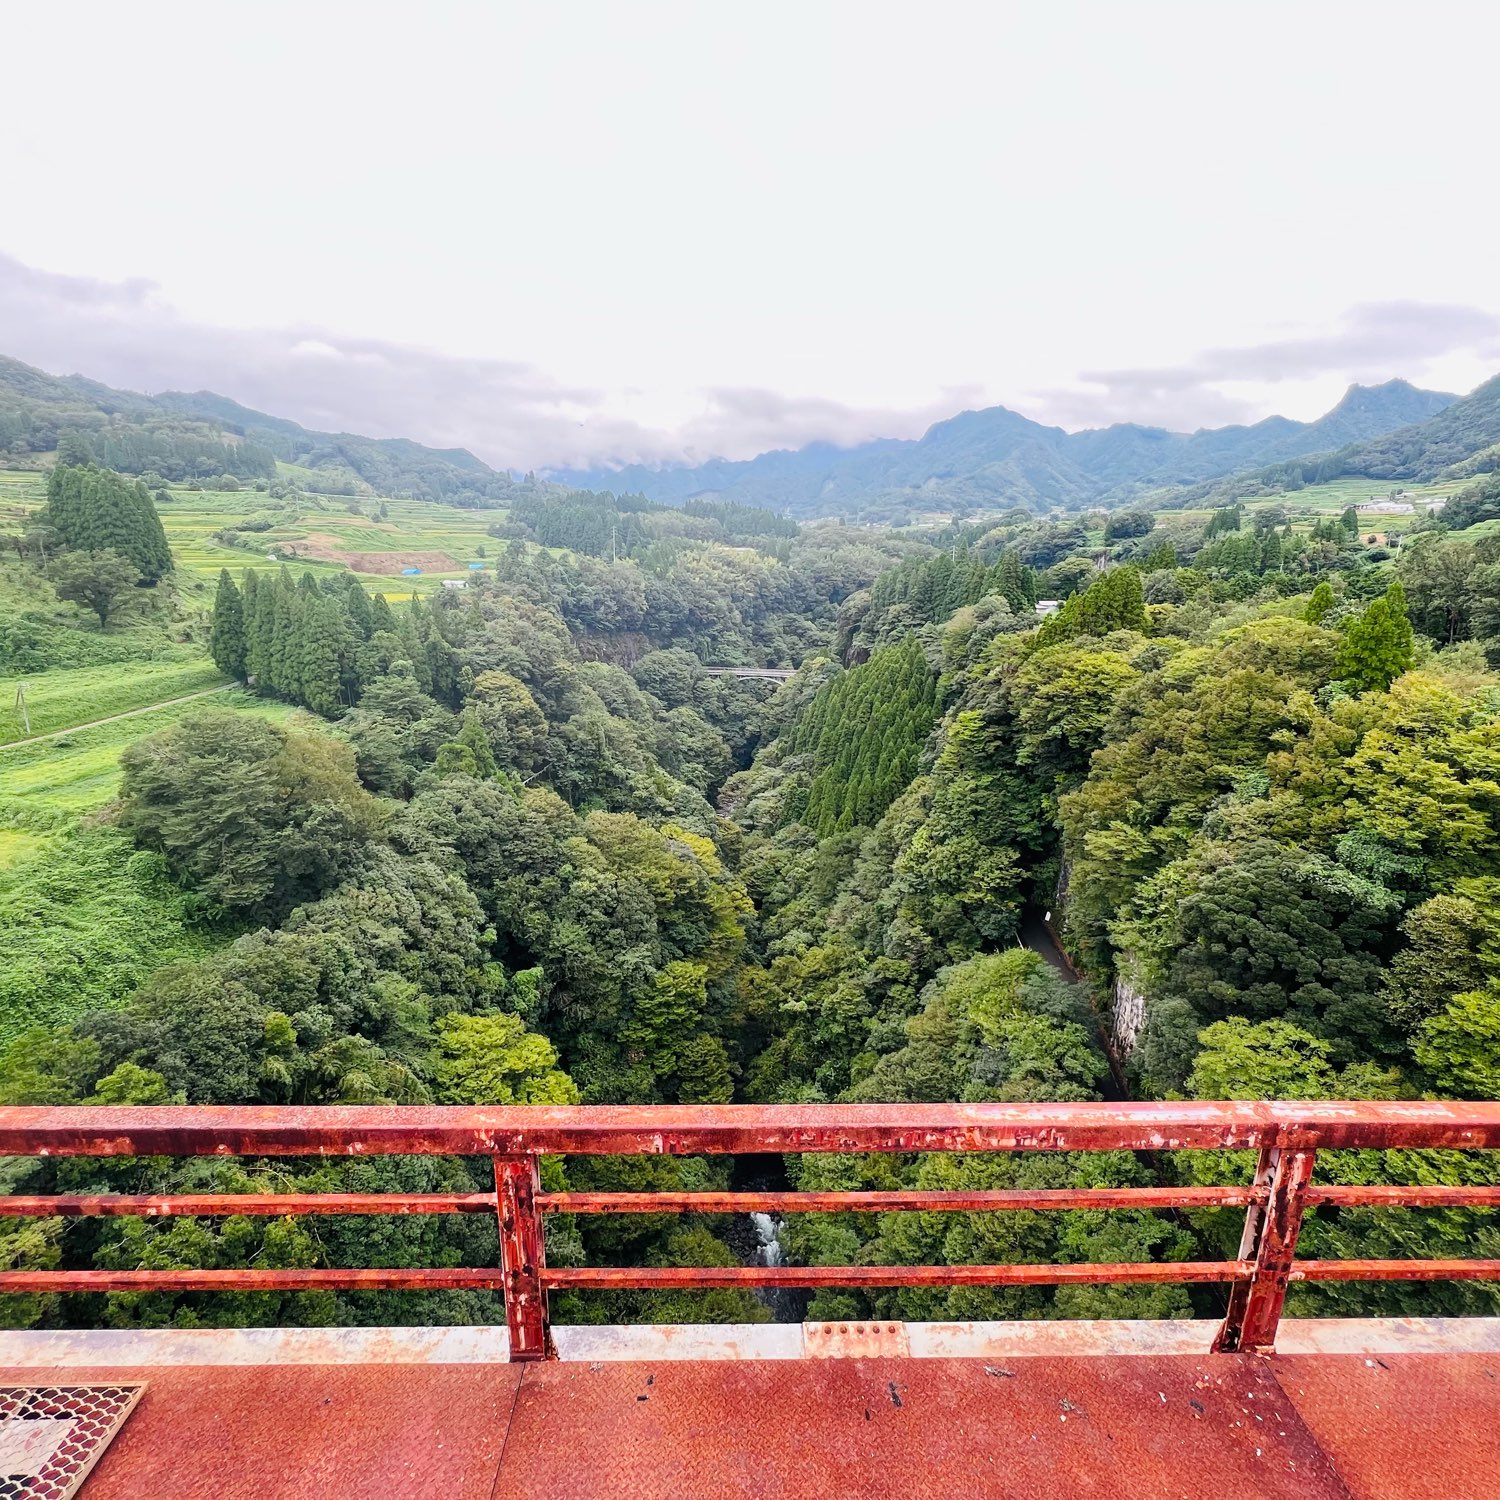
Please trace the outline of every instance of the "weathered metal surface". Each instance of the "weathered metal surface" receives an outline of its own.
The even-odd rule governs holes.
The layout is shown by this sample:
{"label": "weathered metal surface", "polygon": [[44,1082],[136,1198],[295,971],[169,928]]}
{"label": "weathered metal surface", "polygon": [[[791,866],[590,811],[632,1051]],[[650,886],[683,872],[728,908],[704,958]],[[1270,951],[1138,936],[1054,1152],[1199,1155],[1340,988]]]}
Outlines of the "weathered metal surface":
{"label": "weathered metal surface", "polygon": [[0,1198],[0,1216],[109,1216],[138,1215],[146,1217],[191,1216],[275,1216],[308,1214],[339,1215],[463,1213],[496,1212],[496,1199],[493,1193],[447,1194],[354,1193],[279,1194],[10,1196]]}
{"label": "weathered metal surface", "polygon": [[[541,1269],[538,1279],[543,1288],[775,1287],[1155,1283],[1245,1283],[1254,1277],[1253,1262],[1203,1262],[878,1266],[562,1267]],[[0,1271],[0,1294],[71,1292],[381,1290],[506,1289],[507,1273],[500,1267],[340,1269],[336,1268],[25,1271]],[[1311,1260],[1295,1262],[1288,1280],[1387,1280],[1500,1279],[1500,1260]]]}
{"label": "weathered metal surface", "polygon": [[671,1212],[736,1213],[943,1211],[975,1211],[1097,1209],[1156,1209],[1245,1205],[1266,1200],[1266,1189],[1250,1187],[1175,1187],[965,1191],[649,1192],[567,1192],[539,1195],[538,1206],[544,1213],[593,1213],[610,1214]]}
{"label": "weathered metal surface", "polygon": [[[1265,1196],[1248,1207],[1242,1226],[1237,1258],[1242,1261],[1254,1262],[1258,1250],[1277,1157],[1276,1149],[1264,1145],[1259,1152],[1252,1182],[1253,1186]],[[1248,1283],[1237,1283],[1231,1287],[1227,1298],[1226,1315],[1210,1346],[1216,1352],[1233,1352],[1238,1349],[1249,1291]]]}
{"label": "weathered metal surface", "polygon": [[[1271,1148],[1263,1152],[1256,1174],[1257,1184],[1269,1176],[1270,1197],[1264,1207],[1247,1212],[1246,1236],[1254,1236],[1254,1276],[1247,1286],[1237,1288],[1213,1348],[1222,1351],[1264,1351],[1273,1348],[1304,1211],[1304,1193],[1316,1164],[1314,1151]],[[1240,1254],[1243,1259],[1250,1248],[1242,1241]]]}
{"label": "weathered metal surface", "polygon": [[905,1323],[873,1320],[858,1322],[808,1322],[804,1327],[805,1356],[813,1358],[873,1358],[908,1357],[911,1351]]}
{"label": "weathered metal surface", "polygon": [[799,1360],[805,1355],[803,1323],[760,1323],[754,1324],[556,1325],[551,1329],[555,1359],[588,1363],[651,1360]]}
{"label": "weathered metal surface", "polygon": [[87,1478],[141,1398],[146,1386],[139,1381],[115,1384],[3,1386],[0,1395],[0,1494],[15,1500],[70,1500],[81,1492]]}
{"label": "weathered metal surface", "polygon": [[1500,1148],[1500,1101],[1296,1101],[927,1105],[384,1107],[9,1107],[0,1109],[0,1155],[109,1155],[647,1154],[1258,1148],[1266,1144],[1294,1147],[1403,1147]]}
{"label": "weathered metal surface", "polygon": [[1379,1356],[1279,1355],[1267,1362],[1301,1423],[1336,1466],[1348,1494],[1356,1500],[1490,1500],[1500,1494],[1500,1366],[1493,1353],[1431,1355],[1388,1353]]}
{"label": "weathered metal surface", "polygon": [[596,1500],[603,1496],[648,1500],[748,1496],[795,1500],[900,1496],[904,1500],[951,1500],[955,1497],[1031,1500],[1067,1496],[1145,1500],[1352,1500],[1348,1491],[1295,1414],[1267,1360],[1201,1355],[1197,1358],[1037,1359],[1014,1362],[880,1358],[778,1362],[549,1363],[524,1370],[494,1491],[495,1500]]}
{"label": "weathered metal surface", "polygon": [[[541,1288],[579,1287],[612,1288],[808,1286],[981,1285],[1143,1282],[1230,1282],[1248,1277],[1253,1269],[1247,1262],[1144,1262],[1119,1264],[900,1266],[565,1267],[540,1269],[535,1276]],[[503,1267],[351,1269],[342,1268],[0,1271],[0,1293],[410,1289],[515,1289],[519,1282]],[[537,1303],[533,1301],[520,1328],[534,1332]],[[518,1342],[518,1321],[510,1320],[513,1354]],[[535,1348],[534,1337],[528,1337],[527,1349]]]}
{"label": "weathered metal surface", "polygon": [[547,1353],[547,1292],[542,1279],[544,1260],[543,1230],[535,1201],[539,1188],[539,1168],[536,1156],[495,1157],[494,1162],[501,1266],[504,1274],[505,1301],[512,1359],[519,1361],[543,1360]]}
{"label": "weathered metal surface", "polygon": [[452,1365],[508,1363],[508,1331],[502,1326],[472,1325],[466,1326],[187,1328],[123,1328],[0,1330],[0,1368],[84,1368],[176,1366],[257,1366],[366,1364]]}
{"label": "weathered metal surface", "polygon": [[1392,1354],[1485,1354],[1493,1358],[1500,1354],[1500,1317],[1470,1316],[1442,1317],[1315,1318],[1284,1316],[1278,1331],[1277,1354],[1387,1355]]}
{"label": "weathered metal surface", "polygon": [[1134,1320],[1029,1319],[1013,1321],[913,1322],[905,1324],[909,1351],[913,1358],[970,1358],[1002,1362],[1031,1357],[1145,1356],[1184,1355],[1200,1357],[1205,1353],[1207,1320],[1184,1319]]}
{"label": "weathered metal surface", "polygon": [[147,1395],[89,1480],[89,1500],[307,1500],[307,1496],[372,1497],[442,1496],[446,1500],[550,1500],[754,1495],[806,1500],[837,1496],[1129,1497],[1133,1500],[1387,1500],[1473,1500],[1500,1494],[1500,1385],[1493,1356],[1277,1357],[1086,1357],[1082,1346],[1069,1357],[930,1359],[622,1361],[617,1357],[511,1367],[432,1363],[173,1366],[47,1369],[46,1381],[148,1381]]}
{"label": "weathered metal surface", "polygon": [[[503,1326],[443,1326],[437,1327],[201,1328],[0,1330],[0,1368],[55,1369],[210,1365],[451,1364],[504,1364],[508,1358],[508,1332]],[[1038,1357],[1203,1355],[1206,1320],[1031,1320],[945,1323],[898,1323],[909,1357],[1001,1359]],[[808,1334],[843,1324],[761,1324],[553,1325],[554,1356],[563,1361],[801,1359],[810,1353]],[[1277,1354],[1473,1354],[1500,1355],[1500,1317],[1314,1319],[1283,1316],[1278,1333]],[[824,1353],[834,1346],[829,1338],[819,1346]]]}
{"label": "weathered metal surface", "polygon": [[1436,1260],[1312,1259],[1295,1262],[1288,1276],[1291,1281],[1365,1280],[1500,1280],[1500,1259],[1476,1259]]}
{"label": "weathered metal surface", "polygon": [[522,1366],[329,1363],[321,1366],[158,1368],[142,1371],[148,1387],[137,1409],[90,1476],[83,1500],[422,1500],[490,1500]]}
{"label": "weathered metal surface", "polygon": [[504,1289],[504,1273],[500,1267],[354,1269],[332,1268],[262,1268],[149,1270],[0,1271],[0,1293],[219,1291],[391,1290]]}
{"label": "weathered metal surface", "polygon": [[[1122,1263],[866,1266],[560,1267],[546,1269],[541,1275],[545,1286],[587,1288],[893,1286],[1098,1284],[1117,1283],[1221,1283],[1247,1279],[1254,1270],[1247,1262],[1132,1262]],[[178,1273],[152,1273],[161,1277]],[[6,1274],[0,1273],[0,1290]]]}
{"label": "weathered metal surface", "polygon": [[1475,1207],[1500,1206],[1500,1185],[1310,1185],[1303,1191],[1303,1201],[1309,1207],[1318,1205],[1422,1208],[1439,1207]]}

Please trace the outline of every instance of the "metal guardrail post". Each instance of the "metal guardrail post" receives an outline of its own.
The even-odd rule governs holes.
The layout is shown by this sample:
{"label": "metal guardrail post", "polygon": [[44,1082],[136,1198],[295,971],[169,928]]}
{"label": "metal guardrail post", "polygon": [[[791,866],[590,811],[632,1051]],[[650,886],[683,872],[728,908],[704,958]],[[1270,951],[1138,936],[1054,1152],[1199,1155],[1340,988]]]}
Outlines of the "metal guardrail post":
{"label": "metal guardrail post", "polygon": [[497,1156],[493,1158],[496,1192],[499,1242],[509,1340],[509,1356],[512,1361],[532,1361],[547,1358],[550,1342],[547,1296],[541,1280],[544,1258],[543,1227],[535,1199],[540,1189],[538,1159],[534,1156]]}
{"label": "metal guardrail post", "polygon": [[1254,1182],[1269,1189],[1265,1205],[1252,1205],[1247,1211],[1238,1259],[1254,1261],[1253,1278],[1232,1288],[1225,1320],[1212,1346],[1216,1352],[1269,1352],[1273,1349],[1305,1207],[1304,1194],[1312,1175],[1316,1157],[1314,1150],[1267,1147],[1261,1150]]}

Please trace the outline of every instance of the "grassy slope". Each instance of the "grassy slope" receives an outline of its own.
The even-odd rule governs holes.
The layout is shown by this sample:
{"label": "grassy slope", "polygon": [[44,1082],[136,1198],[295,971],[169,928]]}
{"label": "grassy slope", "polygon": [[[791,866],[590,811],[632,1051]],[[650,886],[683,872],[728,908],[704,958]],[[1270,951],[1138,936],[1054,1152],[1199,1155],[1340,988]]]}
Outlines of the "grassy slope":
{"label": "grassy slope", "polygon": [[[232,708],[248,715],[279,721],[295,718],[316,722],[291,706],[236,691],[202,702],[180,703],[128,719],[98,725],[55,739],[0,747],[0,784],[5,794],[0,827],[42,830],[70,824],[103,808],[115,798],[119,779],[119,755],[129,744],[169,727],[186,714],[205,707]],[[7,863],[0,851],[0,870]]]}
{"label": "grassy slope", "polygon": [[0,678],[0,745],[27,738],[26,724],[16,704],[18,682],[25,681],[24,703],[31,735],[42,735],[227,684],[228,679],[207,659],[182,662],[138,662],[44,672],[20,678]]}
{"label": "grassy slope", "polygon": [[[1247,513],[1272,508],[1284,509],[1296,530],[1310,530],[1318,520],[1341,514],[1349,505],[1354,505],[1359,515],[1361,533],[1409,530],[1428,510],[1416,502],[1447,497],[1466,487],[1472,480],[1449,481],[1427,484],[1390,484],[1365,478],[1344,478],[1296,491],[1270,496],[1254,496],[1242,500]],[[1385,515],[1359,510],[1362,505],[1387,499],[1394,490],[1401,490],[1404,500],[1416,506],[1411,514]],[[1168,509],[1154,511],[1158,521],[1170,523],[1174,518],[1206,520],[1213,514],[1213,507],[1180,510]]]}
{"label": "grassy slope", "polygon": [[[0,748],[0,1046],[29,1025],[64,1023],[91,1009],[121,1002],[142,978],[162,965],[197,957],[228,940],[233,934],[204,923],[191,895],[173,884],[158,857],[142,853],[110,822],[110,807],[118,791],[120,752],[130,743],[161,730],[203,705],[187,703],[48,741]],[[235,693],[213,701],[265,719],[315,721],[290,706]]]}

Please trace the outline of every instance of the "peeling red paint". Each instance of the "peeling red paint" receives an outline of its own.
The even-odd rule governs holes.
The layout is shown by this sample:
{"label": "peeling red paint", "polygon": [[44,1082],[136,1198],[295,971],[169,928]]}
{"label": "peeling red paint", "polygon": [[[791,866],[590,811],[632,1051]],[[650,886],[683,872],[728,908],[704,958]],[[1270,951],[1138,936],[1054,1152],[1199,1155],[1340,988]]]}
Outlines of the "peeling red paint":
{"label": "peeling red paint", "polygon": [[1216,1283],[1249,1279],[1254,1268],[1247,1262],[1133,1262],[1113,1263],[884,1266],[570,1267],[543,1270],[542,1281],[550,1287],[725,1287],[906,1286],[1143,1283]]}
{"label": "peeling red paint", "polygon": [[107,1216],[138,1215],[146,1217],[193,1216],[278,1216],[308,1214],[349,1214],[354,1215],[495,1212],[497,1202],[493,1193],[448,1194],[347,1193],[280,1194],[91,1195],[46,1197],[34,1196],[0,1197],[0,1216]]}
{"label": "peeling red paint", "polygon": [[1296,1262],[1288,1275],[1291,1281],[1364,1280],[1500,1280],[1500,1259],[1394,1260],[1347,1260],[1305,1260]]}
{"label": "peeling red paint", "polygon": [[1313,1148],[1500,1148],[1500,1103],[1467,1101],[1289,1102],[1196,1102],[924,1105],[388,1107],[173,1106],[0,1108],[0,1155],[109,1155],[646,1154],[1260,1148],[1265,1145]]}
{"label": "peeling red paint", "polygon": [[540,1195],[537,1207],[551,1213],[727,1212],[734,1213],[948,1211],[1050,1210],[1119,1208],[1152,1209],[1187,1207],[1242,1206],[1266,1200],[1267,1190],[1241,1187],[1174,1187],[1162,1188],[955,1191],[657,1192],[652,1193],[570,1192]]}

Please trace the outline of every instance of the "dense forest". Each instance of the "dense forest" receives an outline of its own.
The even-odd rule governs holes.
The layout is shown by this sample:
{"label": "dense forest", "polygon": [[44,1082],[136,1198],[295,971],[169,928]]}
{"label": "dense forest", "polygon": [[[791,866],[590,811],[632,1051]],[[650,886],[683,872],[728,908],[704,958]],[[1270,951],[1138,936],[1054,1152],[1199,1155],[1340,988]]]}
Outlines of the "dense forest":
{"label": "dense forest", "polygon": [[[1017,511],[913,541],[878,530],[802,526],[724,502],[674,512],[583,494],[536,499],[490,568],[462,589],[394,601],[282,567],[221,578],[210,634],[215,661],[258,693],[311,711],[285,723],[202,709],[127,749],[109,836],[126,842],[133,881],[202,941],[95,1004],[40,922],[11,961],[79,988],[74,1020],[20,1032],[0,1057],[0,1101],[205,1103],[881,1101],[1498,1096],[1500,1081],[1500,542],[1425,519],[1393,556],[1335,515],[1308,528],[1274,509],[1113,521],[1109,530]],[[125,1266],[491,1263],[494,1227],[458,1216],[310,1221],[286,1219],[5,1221],[4,1252],[11,1264]],[[1185,1259],[1233,1254],[1242,1216],[1223,1212],[801,1215],[781,1231],[788,1255],[810,1264]],[[389,1159],[327,1162],[51,1160],[9,1166],[12,1191],[448,1190],[473,1183],[469,1162]],[[1238,1156],[789,1157],[785,1171],[801,1187],[1029,1187],[1243,1179]],[[268,1294],[35,1299],[9,1310],[42,1325],[493,1320],[488,1294]],[[815,1316],[1174,1316],[1211,1309],[1212,1293],[1146,1285],[820,1291]],[[730,1264],[740,1256],[728,1217],[549,1219],[547,1256],[556,1263]],[[1303,1239],[1311,1255],[1500,1254],[1490,1213],[1320,1209],[1310,1212]],[[1298,1311],[1495,1311],[1493,1285],[1391,1283],[1294,1287]],[[740,1291],[559,1297],[564,1320],[763,1319],[770,1310]],[[666,1158],[548,1162],[547,1180],[587,1189],[727,1185],[728,1161]],[[1488,1181],[1499,1168],[1476,1155],[1327,1152],[1336,1182]],[[797,665],[779,687],[704,673],[722,661]],[[1048,912],[1071,964],[1021,943]],[[1453,504],[1461,522],[1495,502],[1483,479]]]}

